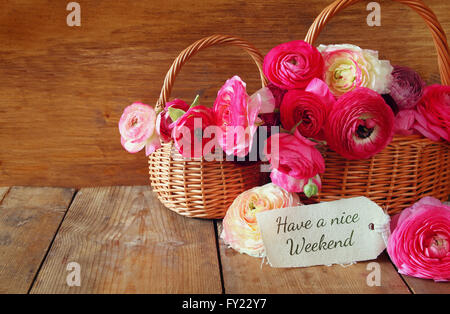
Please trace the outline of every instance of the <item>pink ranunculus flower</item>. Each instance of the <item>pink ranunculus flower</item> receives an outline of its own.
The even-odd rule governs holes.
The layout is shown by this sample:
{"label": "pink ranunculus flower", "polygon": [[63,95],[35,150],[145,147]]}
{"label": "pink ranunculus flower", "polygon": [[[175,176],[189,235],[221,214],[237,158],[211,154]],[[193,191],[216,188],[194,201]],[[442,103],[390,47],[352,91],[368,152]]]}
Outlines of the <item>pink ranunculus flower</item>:
{"label": "pink ranunculus flower", "polygon": [[325,136],[328,146],[342,156],[348,159],[366,159],[372,157],[388,145],[392,139],[394,131],[394,115],[391,109],[380,95],[372,90],[364,87],[359,87],[352,91],[348,92],[339,98],[328,115],[328,119],[325,128]]}
{"label": "pink ranunculus flower", "polygon": [[395,115],[394,128],[394,132],[395,134],[404,135],[411,135],[415,132],[414,131],[413,127],[415,123],[415,117],[417,113],[415,110],[411,109],[406,109],[408,110],[400,110],[396,116]]}
{"label": "pink ranunculus flower", "polygon": [[267,86],[272,93],[274,98],[275,98],[275,109],[279,109],[280,107],[284,96],[288,90],[280,88],[272,83],[269,83]]}
{"label": "pink ranunculus flower", "polygon": [[389,93],[392,79],[391,73],[393,68],[388,60],[379,60],[377,51],[362,49],[357,46],[349,44],[342,44],[340,45],[319,45],[318,50],[322,53],[324,61],[324,73],[323,78],[334,95],[338,97],[358,87],[367,87],[381,94]]}
{"label": "pink ranunculus flower", "polygon": [[272,182],[287,190],[289,192],[304,192],[308,197],[314,195],[319,192],[321,185],[319,174],[324,172],[325,168],[325,163],[323,158],[319,151],[315,148],[316,143],[312,142],[301,135],[296,128],[294,134],[286,133],[281,133],[273,134],[266,142],[266,153],[272,169],[271,176]]}
{"label": "pink ranunculus flower", "polygon": [[450,86],[445,86],[437,84],[425,87],[423,95],[417,104],[416,109],[417,113],[416,118],[417,123],[414,125],[414,129],[432,140],[439,141],[441,138],[447,141],[450,141]]}
{"label": "pink ranunculus flower", "polygon": [[273,183],[289,191],[303,192],[308,198],[317,194],[318,194],[321,189],[322,185],[321,179],[319,175],[317,175],[311,178],[305,179],[299,179],[291,176],[274,168],[271,172],[270,176],[272,183]]}
{"label": "pink ranunculus flower", "polygon": [[156,114],[153,108],[148,105],[136,102],[131,105],[126,107],[119,121],[119,131],[121,135],[121,144],[129,153],[135,153],[141,150],[145,147],[146,149],[146,156],[152,153],[161,146],[159,138],[155,130]]}
{"label": "pink ranunculus flower", "polygon": [[287,91],[276,86],[272,83],[267,84],[267,88],[272,94],[274,102],[274,109],[270,112],[260,112],[258,116],[262,121],[261,125],[264,126],[269,126],[267,127],[273,126],[280,125],[280,108],[283,98]]}
{"label": "pink ranunculus flower", "polygon": [[283,99],[282,105],[280,109],[281,113],[281,123],[286,130],[290,131],[296,126],[300,133],[306,137],[318,139],[323,139],[323,127],[327,119],[328,112],[334,104],[335,100],[334,96],[330,92],[328,87],[324,82],[319,79],[315,78],[308,85],[305,90],[294,89],[287,92]]}
{"label": "pink ranunculus flower", "polygon": [[186,112],[189,108],[188,104],[182,100],[178,99],[174,99],[174,100],[166,103],[164,110],[159,113],[157,117],[156,126],[156,130],[160,137],[163,142],[169,142],[172,140],[171,135],[173,123],[169,113],[169,108],[179,109]]}
{"label": "pink ranunculus flower", "polygon": [[392,224],[393,231],[388,242],[387,251],[392,261],[398,269],[399,273],[410,276],[439,281],[450,281],[450,206],[444,204],[432,197],[424,197],[411,207],[404,210],[398,217],[393,217]]}
{"label": "pink ranunculus flower", "polygon": [[253,95],[249,97],[246,91],[246,84],[238,76],[234,76],[225,83],[219,91],[213,107],[216,122],[221,131],[221,135],[217,139],[220,146],[226,154],[241,157],[246,156],[252,146],[254,134],[257,128],[256,124],[259,113],[267,113],[272,112],[275,108],[274,97],[268,88],[264,88]]}
{"label": "pink ranunculus flower", "polygon": [[[198,105],[191,108],[183,115],[170,125],[172,129],[172,137],[174,141],[174,145],[181,155],[186,158],[199,158],[211,153],[215,145],[208,145],[211,141],[216,142],[216,132],[212,132],[211,137],[206,137],[204,133],[207,128],[214,128],[215,124],[214,114],[212,109],[201,105]],[[206,151],[205,147],[209,147],[208,151]]]}
{"label": "pink ranunculus flower", "polygon": [[331,108],[334,104],[336,102],[336,98],[335,97],[331,92],[328,86],[323,80],[316,78],[312,79],[305,89],[305,91],[310,92],[318,96],[327,107],[327,108]]}
{"label": "pink ranunculus flower", "polygon": [[282,125],[285,129],[290,131],[295,127],[303,136],[311,138],[322,138],[321,133],[327,117],[327,108],[320,98],[313,93],[302,90],[296,90],[290,90],[284,97],[280,112],[281,112],[281,121]]}
{"label": "pink ranunculus flower", "polygon": [[261,236],[260,230],[256,220],[256,213],[262,212],[274,209],[297,206],[301,205],[298,195],[294,193],[290,193],[274,184],[270,183],[263,186],[253,188],[242,193],[235,199],[227,211],[225,218],[223,220],[221,237],[225,244],[239,252],[243,253],[256,257],[261,257],[265,256],[265,250]]}
{"label": "pink ranunculus flower", "polygon": [[394,66],[392,74],[393,79],[392,84],[390,90],[390,94],[393,99],[400,109],[411,109],[415,107],[417,103],[420,99],[423,93],[423,89],[425,88],[425,83],[417,72],[407,67],[399,66]]}
{"label": "pink ranunculus flower", "polygon": [[264,59],[263,69],[266,76],[272,83],[282,89],[304,89],[313,78],[321,78],[323,70],[323,58],[317,49],[304,41],[300,40],[293,41],[281,44],[271,49]]}

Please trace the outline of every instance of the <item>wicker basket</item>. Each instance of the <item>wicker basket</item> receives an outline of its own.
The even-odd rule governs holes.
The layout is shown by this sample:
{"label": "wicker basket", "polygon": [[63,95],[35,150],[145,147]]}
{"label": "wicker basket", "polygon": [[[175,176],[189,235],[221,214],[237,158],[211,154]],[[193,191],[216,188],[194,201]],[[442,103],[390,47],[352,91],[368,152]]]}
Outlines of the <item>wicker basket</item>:
{"label": "wicker basket", "polygon": [[[450,190],[450,145],[445,142],[434,142],[420,136],[398,136],[381,152],[367,160],[350,161],[329,150],[325,154],[326,171],[323,177],[323,184],[319,199],[323,201],[334,200],[356,196],[366,196],[385,208],[390,214],[394,214],[409,206],[424,196],[433,196],[442,200],[447,200]],[[442,83],[446,85],[450,85],[450,59],[446,36],[434,13],[421,0],[395,0],[407,5],[415,11],[423,18],[431,32],[437,52],[439,69]],[[345,8],[361,0],[337,0],[324,9],[315,20],[308,31],[305,41],[313,44],[322,29],[333,16]]]}
{"label": "wicker basket", "polygon": [[[149,171],[151,184],[160,201],[168,208],[182,215],[200,218],[223,218],[229,206],[236,197],[245,190],[262,184],[266,176],[260,170],[260,165],[256,163],[243,165],[228,161],[207,161],[203,159],[186,160],[174,149],[173,143],[164,144],[162,148],[149,156]],[[263,57],[258,50],[244,40],[235,37],[222,35],[214,35],[199,40],[181,52],[175,60],[166,75],[159,99],[155,108],[158,111],[162,110],[169,99],[171,90],[177,75],[183,65],[196,53],[211,46],[223,44],[240,47],[250,55],[257,66],[262,82],[262,86],[266,86],[266,80],[263,74],[262,67]]]}

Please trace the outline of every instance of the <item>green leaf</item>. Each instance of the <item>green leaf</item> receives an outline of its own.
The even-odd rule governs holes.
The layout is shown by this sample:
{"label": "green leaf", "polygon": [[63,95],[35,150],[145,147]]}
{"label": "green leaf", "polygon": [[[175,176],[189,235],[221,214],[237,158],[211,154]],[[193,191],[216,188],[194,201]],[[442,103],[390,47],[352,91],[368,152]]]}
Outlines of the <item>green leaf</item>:
{"label": "green leaf", "polygon": [[168,109],[169,115],[173,122],[177,121],[178,119],[186,113],[185,111],[180,109],[169,107]]}
{"label": "green leaf", "polygon": [[303,191],[305,195],[309,198],[312,196],[316,195],[318,192],[318,188],[316,184],[312,182],[312,179],[309,179],[309,181],[307,185],[305,185]]}
{"label": "green leaf", "polygon": [[294,134],[294,133],[297,128],[302,122],[302,120],[300,120],[292,129],[291,127],[290,133],[293,134]]}
{"label": "green leaf", "polygon": [[200,95],[196,95],[195,99],[194,100],[190,106],[190,108],[192,108],[198,105],[199,105],[199,99]]}

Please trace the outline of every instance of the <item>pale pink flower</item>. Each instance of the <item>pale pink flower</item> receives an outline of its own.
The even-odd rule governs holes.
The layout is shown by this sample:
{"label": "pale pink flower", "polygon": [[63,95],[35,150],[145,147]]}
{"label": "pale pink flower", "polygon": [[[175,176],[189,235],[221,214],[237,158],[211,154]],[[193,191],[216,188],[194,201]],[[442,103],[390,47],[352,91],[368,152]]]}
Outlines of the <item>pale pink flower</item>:
{"label": "pale pink flower", "polygon": [[265,250],[261,236],[260,230],[256,220],[256,214],[262,212],[275,209],[301,205],[298,195],[294,193],[290,193],[274,184],[270,183],[263,186],[253,188],[242,193],[236,198],[228,209],[222,224],[223,228],[221,236],[225,244],[241,253],[245,253],[251,256],[257,257],[261,257],[265,256]]}
{"label": "pale pink flower", "polygon": [[322,54],[324,61],[324,74],[323,78],[334,95],[338,97],[358,87],[367,87],[381,94],[389,93],[392,79],[391,73],[393,68],[388,60],[379,60],[377,51],[362,49],[357,46],[349,44],[342,44],[340,45],[321,45],[317,48]]}
{"label": "pale pink flower", "polygon": [[133,103],[133,104],[125,108],[119,122],[119,131],[121,135],[121,144],[129,153],[136,153],[146,147],[146,154],[149,155],[161,146],[159,138],[155,131],[156,115],[154,109],[148,105],[140,103]]}

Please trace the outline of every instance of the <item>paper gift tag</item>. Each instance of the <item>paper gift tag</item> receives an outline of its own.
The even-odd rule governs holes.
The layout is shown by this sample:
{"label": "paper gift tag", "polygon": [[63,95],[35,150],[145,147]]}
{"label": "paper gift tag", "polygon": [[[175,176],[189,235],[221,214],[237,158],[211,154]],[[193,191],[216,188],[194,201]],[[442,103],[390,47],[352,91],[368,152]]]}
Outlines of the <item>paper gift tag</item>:
{"label": "paper gift tag", "polygon": [[382,236],[377,230],[373,230],[375,226],[388,226],[389,218],[377,204],[365,197],[358,197],[347,199],[289,208],[277,209],[256,214],[257,221],[260,228],[268,260],[272,267],[302,267],[318,265],[344,264],[359,261],[375,259],[386,247]]}

